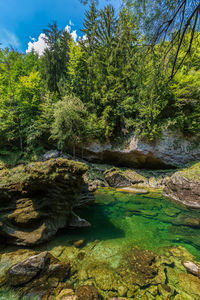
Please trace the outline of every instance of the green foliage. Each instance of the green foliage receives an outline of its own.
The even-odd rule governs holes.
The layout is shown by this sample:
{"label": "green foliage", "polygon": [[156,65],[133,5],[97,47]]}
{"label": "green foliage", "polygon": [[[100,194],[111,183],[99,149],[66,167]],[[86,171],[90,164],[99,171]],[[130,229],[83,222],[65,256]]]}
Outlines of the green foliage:
{"label": "green foliage", "polygon": [[67,96],[62,100],[57,102],[55,106],[54,115],[54,121],[52,125],[52,138],[58,141],[58,148],[62,149],[66,146],[73,146],[85,143],[88,137],[87,124],[87,111],[83,103],[76,97],[71,96]]}
{"label": "green foliage", "polygon": [[[152,141],[161,136],[164,129],[171,128],[177,129],[188,135],[200,135],[200,38],[198,32],[194,33],[194,46],[176,74],[173,80],[169,82],[169,77],[177,47],[178,39],[174,38],[174,44],[169,55],[163,59],[163,54],[169,45],[170,41],[159,43],[152,49],[148,44],[148,37],[141,34],[137,16],[132,15],[131,0],[127,6],[123,6],[118,15],[110,4],[99,11],[92,0],[89,10],[85,16],[83,27],[84,38],[77,43],[73,41],[67,31],[58,29],[56,23],[51,24],[44,32],[48,47],[40,58],[36,53],[23,54],[9,49],[0,50],[0,154],[9,157],[9,153],[13,151],[22,154],[24,159],[36,159],[42,150],[58,143],[59,149],[80,146],[96,140],[118,144],[131,134],[135,133],[141,138]],[[191,32],[187,31],[176,63],[181,64],[190,41]]]}
{"label": "green foliage", "polygon": [[44,30],[45,37],[44,39],[48,47],[46,48],[42,57],[42,75],[45,81],[47,87],[50,92],[59,92],[59,86],[58,88],[59,81],[63,79],[66,75],[67,70],[66,67],[69,57],[68,53],[69,49],[68,43],[71,38],[70,34],[65,30],[59,30],[55,21],[53,24],[49,24],[49,28]]}
{"label": "green foliage", "polygon": [[38,113],[38,106],[40,101],[41,89],[41,82],[40,75],[37,69],[37,63],[38,57],[32,53],[26,56],[17,52],[6,50],[0,52],[1,59],[0,70],[0,139],[0,146],[2,147],[6,145],[9,146],[18,145],[22,152],[24,149],[26,132],[36,118]]}

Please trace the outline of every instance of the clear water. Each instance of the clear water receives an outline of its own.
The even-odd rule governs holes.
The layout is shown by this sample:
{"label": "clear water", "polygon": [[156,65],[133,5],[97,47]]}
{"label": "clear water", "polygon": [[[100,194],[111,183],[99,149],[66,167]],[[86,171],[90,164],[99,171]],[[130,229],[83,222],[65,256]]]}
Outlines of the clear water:
{"label": "clear water", "polygon": [[177,245],[183,246],[200,261],[200,228],[197,224],[200,219],[200,210],[191,210],[176,204],[162,197],[161,192],[155,192],[141,195],[124,192],[119,192],[113,189],[104,189],[97,190],[95,197],[95,203],[76,212],[82,217],[86,219],[93,225],[89,228],[70,231],[56,238],[56,244],[67,245],[70,240],[85,239],[88,244],[97,240],[103,243],[115,246],[125,245],[136,246],[159,253],[165,247]]}
{"label": "clear water", "polygon": [[[200,210],[189,210],[162,197],[162,193],[158,191],[147,194],[135,194],[124,192],[120,192],[114,189],[101,188],[95,194],[95,203],[77,211],[79,216],[88,220],[92,226],[84,229],[68,230],[58,233],[56,237],[50,242],[42,246],[40,250],[48,250],[62,261],[74,260],[78,269],[79,279],[80,281],[80,275],[83,270],[89,271],[91,276],[99,285],[104,277],[98,278],[100,275],[109,277],[111,271],[119,266],[126,251],[132,247],[136,246],[142,249],[150,250],[158,254],[164,254],[167,247],[179,245],[185,248],[200,261],[200,225],[198,225],[200,218]],[[15,291],[6,291],[2,290],[0,293],[0,299],[19,299]],[[172,287],[175,281],[177,285],[178,276],[174,269],[168,275]],[[85,239],[85,244],[81,249],[77,249],[73,246],[73,242],[81,239]],[[86,253],[85,259],[78,257],[81,253]],[[190,294],[190,286],[187,292]],[[191,298],[182,298],[185,299],[193,299]],[[81,284],[85,284],[84,280]],[[104,289],[103,292],[107,293]]]}

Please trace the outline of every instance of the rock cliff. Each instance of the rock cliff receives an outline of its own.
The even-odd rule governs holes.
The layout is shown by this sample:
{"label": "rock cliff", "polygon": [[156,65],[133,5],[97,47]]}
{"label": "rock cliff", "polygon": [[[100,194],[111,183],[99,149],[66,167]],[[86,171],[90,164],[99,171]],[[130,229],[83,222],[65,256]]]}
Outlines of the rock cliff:
{"label": "rock cliff", "polygon": [[[59,158],[41,162],[31,163],[25,166],[19,166],[13,169],[3,169],[0,174],[0,236],[4,237],[8,243],[23,245],[33,245],[41,243],[50,239],[59,229],[70,225],[70,221],[72,218],[72,210],[77,201],[80,191],[84,183],[82,176],[87,170],[86,166],[81,163]],[[81,223],[85,226],[87,222],[81,219]],[[74,222],[74,214],[73,219]]]}
{"label": "rock cliff", "polygon": [[133,136],[128,140],[126,145],[122,146],[114,146],[110,144],[106,144],[94,143],[90,145],[84,149],[84,157],[90,161],[103,162],[107,162],[111,164],[132,167],[158,168],[169,167],[175,167],[183,165],[190,161],[200,160],[200,139],[195,137],[189,138],[184,137],[181,133],[176,132],[172,132],[166,131],[160,139],[153,143],[141,141],[138,137]]}

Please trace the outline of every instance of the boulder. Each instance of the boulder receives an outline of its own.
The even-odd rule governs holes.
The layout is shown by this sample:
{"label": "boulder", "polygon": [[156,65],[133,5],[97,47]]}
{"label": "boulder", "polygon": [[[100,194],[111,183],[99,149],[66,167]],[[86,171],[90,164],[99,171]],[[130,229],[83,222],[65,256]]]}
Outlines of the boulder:
{"label": "boulder", "polygon": [[73,212],[72,212],[70,216],[69,217],[68,227],[71,228],[80,228],[89,227],[92,225],[89,222],[84,219],[81,218]]}
{"label": "boulder", "polygon": [[8,274],[9,284],[12,286],[19,286],[24,284],[34,279],[45,267],[48,260],[48,252],[44,252],[37,255],[35,255],[30,257],[26,260],[19,263],[15,265],[9,269]]}
{"label": "boulder", "polygon": [[133,184],[137,184],[145,181],[145,177],[144,177],[133,170],[129,170],[123,171],[117,168],[112,168],[104,172],[104,176],[107,183],[112,187],[125,187],[129,186]]}
{"label": "boulder", "polygon": [[188,207],[193,208],[200,208],[200,163],[195,163],[190,167],[174,173],[168,181],[165,188],[164,187],[163,195],[171,199],[181,203]]}
{"label": "boulder", "polygon": [[59,158],[57,159],[51,159],[47,161],[31,163],[25,166],[19,166],[13,169],[3,170],[0,174],[0,236],[3,236],[9,243],[21,245],[33,245],[41,243],[50,239],[55,235],[58,229],[66,227],[70,221],[73,207],[77,204],[79,194],[84,183],[82,176],[87,170],[86,166],[81,163]]}
{"label": "boulder", "polygon": [[43,252],[32,256],[27,259],[20,262],[11,267],[7,272],[7,285],[19,292],[20,298],[26,297],[31,299],[37,296],[37,300],[48,295],[53,295],[58,292],[56,290],[59,284],[60,288],[65,287],[65,281],[69,278],[70,272],[70,263],[68,262],[62,263],[48,252]]}

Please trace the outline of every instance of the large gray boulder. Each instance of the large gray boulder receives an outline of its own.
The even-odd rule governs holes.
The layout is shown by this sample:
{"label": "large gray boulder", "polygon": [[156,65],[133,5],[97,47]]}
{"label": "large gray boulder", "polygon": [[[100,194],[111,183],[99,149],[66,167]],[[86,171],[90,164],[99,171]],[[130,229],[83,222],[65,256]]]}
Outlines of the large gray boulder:
{"label": "large gray boulder", "polygon": [[173,200],[181,203],[188,207],[193,208],[200,208],[200,163],[195,163],[197,164],[193,164],[190,168],[184,169],[173,174],[166,184],[166,187],[164,188],[163,195]]}

